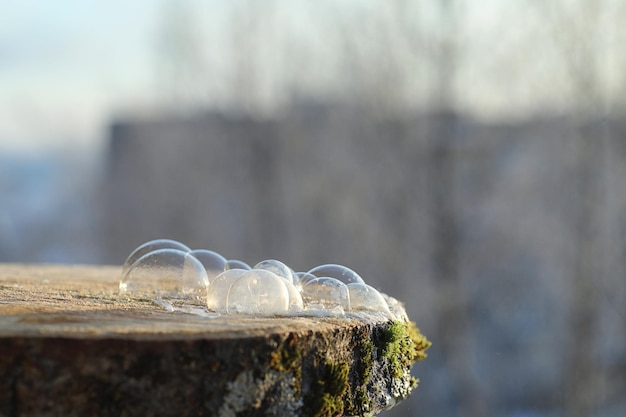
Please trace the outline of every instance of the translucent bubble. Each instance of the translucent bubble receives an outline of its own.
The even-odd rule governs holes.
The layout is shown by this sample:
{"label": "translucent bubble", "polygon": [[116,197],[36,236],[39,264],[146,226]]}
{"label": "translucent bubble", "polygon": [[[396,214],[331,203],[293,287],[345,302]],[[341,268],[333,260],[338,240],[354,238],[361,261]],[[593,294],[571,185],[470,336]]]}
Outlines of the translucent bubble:
{"label": "translucent bubble", "polygon": [[232,269],[236,269],[251,270],[252,268],[246,263],[242,261],[238,260],[228,260],[225,267],[226,270]]}
{"label": "translucent bubble", "polygon": [[218,312],[226,312],[226,302],[229,290],[232,284],[247,271],[243,269],[230,269],[221,273],[212,281],[210,283],[207,296],[207,307],[212,310]]}
{"label": "translucent bubble", "polygon": [[345,284],[358,283],[364,284],[364,281],[356,272],[349,268],[341,265],[335,264],[324,264],[311,269],[308,273],[320,278],[323,277],[328,277],[337,279]]}
{"label": "translucent bubble", "polygon": [[291,278],[292,283],[297,287],[300,287],[299,278],[296,272],[291,268],[289,268],[290,272]]}
{"label": "translucent bubble", "polygon": [[124,263],[122,269],[122,276],[124,276],[135,262],[144,255],[150,252],[161,249],[177,249],[188,253],[191,249],[185,245],[174,240],[166,239],[158,239],[144,243],[133,250]]}
{"label": "translucent bubble", "polygon": [[160,249],[145,254],[132,264],[121,280],[119,286],[121,294],[140,297],[149,297],[153,296],[177,298],[205,299],[209,282],[205,269],[201,263],[187,252],[176,249]]}
{"label": "translucent bubble", "polygon": [[265,260],[260,262],[252,268],[255,269],[267,270],[273,273],[291,283],[294,284],[293,278],[291,270],[288,266],[281,262],[277,260],[269,259],[271,260]]}
{"label": "translucent bubble", "polygon": [[298,312],[303,310],[304,306],[302,297],[299,290],[296,286],[289,282],[285,281],[285,285],[288,291],[289,297],[289,306],[288,310],[293,313],[294,312]]}
{"label": "translucent bubble", "polygon": [[206,303],[208,309],[220,313],[237,313],[261,315],[291,314],[342,315],[348,310],[384,313],[391,317],[406,317],[403,306],[395,300],[367,285],[355,271],[342,265],[328,264],[318,266],[307,272],[296,272],[280,261],[271,259],[262,261],[252,268],[245,262],[238,260],[227,260],[216,252],[204,249],[194,250],[179,242],[168,239],[158,239],[141,244],[127,258],[122,269],[122,278],[119,283],[120,293],[132,297],[149,298],[166,304],[175,311],[180,308],[174,305]]}
{"label": "translucent bubble", "polygon": [[289,308],[289,293],[286,287],[285,280],[272,272],[260,269],[253,269],[243,274],[232,284],[228,293],[227,302],[227,313],[238,313],[264,315],[283,314],[287,312]]}
{"label": "translucent bubble", "polygon": [[390,313],[388,305],[386,301],[380,293],[374,288],[366,284],[353,283],[347,285],[349,293],[351,309],[355,311],[366,311]]}
{"label": "translucent bubble", "polygon": [[307,272],[297,272],[296,275],[298,279],[298,284],[302,287],[304,287],[308,283],[313,280],[319,278],[314,275]]}
{"label": "translucent bubble", "polygon": [[216,252],[209,250],[203,249],[194,250],[190,252],[188,252],[202,263],[208,275],[209,281],[211,281],[218,275],[224,271],[226,266],[227,260],[223,256]]}
{"label": "translucent bubble", "polygon": [[407,322],[409,321],[409,319],[403,304],[396,299],[385,294],[381,294],[386,301],[388,306],[391,313],[395,319]]}
{"label": "translucent bubble", "polygon": [[318,305],[323,308],[330,309],[337,307],[341,307],[345,310],[350,310],[350,301],[348,287],[342,282],[334,278],[326,277],[322,277],[313,280],[307,283],[303,288],[302,296],[303,300],[306,305]]}

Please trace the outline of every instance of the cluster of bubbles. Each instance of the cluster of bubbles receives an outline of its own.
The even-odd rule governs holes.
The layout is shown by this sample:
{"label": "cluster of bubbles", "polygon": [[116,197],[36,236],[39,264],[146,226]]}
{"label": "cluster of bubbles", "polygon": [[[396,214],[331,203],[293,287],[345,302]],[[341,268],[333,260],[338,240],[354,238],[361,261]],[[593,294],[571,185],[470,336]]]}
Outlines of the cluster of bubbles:
{"label": "cluster of bubbles", "polygon": [[380,313],[393,318],[398,303],[395,299],[383,295],[364,281],[356,272],[344,266],[332,264],[318,266],[306,272],[295,272],[279,260],[264,260],[253,266],[238,260],[229,260],[214,251],[202,249],[193,250],[179,242],[167,239],[161,239],[143,243],[129,255],[123,266],[119,288],[121,294],[129,297],[148,298],[195,304],[205,304],[209,311],[221,314],[278,315],[325,315],[341,315],[347,312],[359,312]]}

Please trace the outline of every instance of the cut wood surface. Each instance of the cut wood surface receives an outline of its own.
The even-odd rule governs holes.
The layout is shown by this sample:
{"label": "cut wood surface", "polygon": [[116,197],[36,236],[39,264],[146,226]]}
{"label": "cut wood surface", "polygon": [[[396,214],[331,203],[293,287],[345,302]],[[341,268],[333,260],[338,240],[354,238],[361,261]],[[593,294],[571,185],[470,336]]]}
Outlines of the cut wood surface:
{"label": "cut wood surface", "polygon": [[355,320],[342,318],[221,316],[217,317],[167,310],[156,301],[130,299],[117,295],[121,267],[0,264],[0,391],[0,416],[107,415],[146,416],[343,415],[372,414],[389,407],[407,396],[417,384],[408,371],[412,363],[428,346],[426,341],[409,335],[410,325],[404,322]]}
{"label": "cut wood surface", "polygon": [[280,333],[304,330],[327,330],[347,324],[345,320],[290,317],[278,317],[269,319],[239,316],[235,319],[228,316],[209,319],[198,315],[166,311],[163,307],[151,300],[138,300],[118,296],[118,286],[121,268],[109,266],[9,265],[2,265],[0,269],[0,337],[33,336],[52,336],[90,338],[161,339],[168,340],[175,339],[208,338],[213,339],[263,336],[269,333]]}

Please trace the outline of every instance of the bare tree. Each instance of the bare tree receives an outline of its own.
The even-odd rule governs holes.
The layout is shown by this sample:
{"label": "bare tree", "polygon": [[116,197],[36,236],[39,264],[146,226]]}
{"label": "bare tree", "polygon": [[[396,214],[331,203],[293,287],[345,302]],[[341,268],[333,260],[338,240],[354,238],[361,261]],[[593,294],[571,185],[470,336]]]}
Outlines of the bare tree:
{"label": "bare tree", "polygon": [[201,37],[194,19],[194,10],[191,3],[175,1],[164,3],[162,11],[162,19],[157,48],[157,90],[166,109],[176,112],[185,111],[206,105],[206,84],[204,80],[207,75],[205,61],[201,46]]}
{"label": "bare tree", "polygon": [[607,104],[603,84],[602,66],[604,62],[602,43],[606,25],[604,21],[608,4],[606,1],[581,1],[571,2],[558,1],[540,4],[541,13],[546,20],[547,31],[551,36],[551,44],[561,63],[565,82],[565,91],[569,92],[574,118],[576,137],[572,138],[575,171],[573,175],[574,212],[572,225],[576,235],[575,254],[569,298],[570,314],[568,347],[565,366],[566,389],[564,407],[567,416],[581,417],[593,415],[599,400],[598,384],[601,373],[596,358],[598,327],[600,319],[598,297],[607,273],[604,260],[602,224],[603,208],[606,202],[606,194],[604,181],[606,149],[608,143],[598,123],[605,114]]}
{"label": "bare tree", "polygon": [[239,0],[231,4],[229,19],[230,50],[224,54],[231,58],[229,73],[226,78],[233,107],[237,111],[256,116],[268,111],[271,106],[271,84],[275,81],[273,69],[273,59],[278,49],[275,40],[275,33],[278,23],[274,18],[275,13],[274,2],[259,2],[247,0]]}
{"label": "bare tree", "polygon": [[[430,269],[436,296],[435,306],[438,334],[434,337],[450,373],[450,388],[457,415],[479,416],[484,414],[484,400],[469,359],[472,346],[472,339],[468,300],[460,266],[461,253],[459,229],[460,219],[457,190],[458,164],[456,152],[458,141],[464,139],[458,135],[459,120],[457,110],[458,101],[457,84],[463,57],[463,2],[456,0],[438,0],[417,4],[401,0],[393,2],[394,31],[391,35],[395,41],[396,50],[404,51],[404,55],[395,62],[403,64],[408,78],[425,77],[421,82],[432,87],[421,91],[423,96],[407,101],[413,105],[423,103],[434,112],[429,125],[425,147],[415,143],[415,147],[408,149],[409,166],[416,166],[426,159],[428,181],[426,195],[429,206],[427,217],[430,224]],[[411,195],[408,204],[409,210],[403,223],[408,226],[412,223],[409,218],[416,205],[419,193]],[[420,14],[427,10],[433,14],[436,24],[430,23],[420,28]],[[419,94],[414,85],[402,85],[414,94]],[[414,68],[415,61],[421,63],[422,68]],[[386,65],[394,61],[386,59]],[[409,183],[405,189],[412,189]],[[410,248],[407,257],[411,257]]]}
{"label": "bare tree", "polygon": [[430,216],[432,224],[432,276],[436,287],[439,337],[439,342],[451,375],[451,391],[455,398],[457,415],[477,416],[485,414],[478,383],[471,367],[468,355],[472,347],[471,325],[468,300],[460,268],[459,208],[457,204],[456,183],[458,162],[455,153],[455,144],[460,138],[457,133],[458,117],[456,112],[457,96],[456,86],[460,55],[460,25],[462,21],[461,3],[456,0],[441,0],[433,3],[437,9],[439,26],[445,28],[435,40],[433,53],[434,86],[433,107],[436,113],[430,136],[429,180]]}

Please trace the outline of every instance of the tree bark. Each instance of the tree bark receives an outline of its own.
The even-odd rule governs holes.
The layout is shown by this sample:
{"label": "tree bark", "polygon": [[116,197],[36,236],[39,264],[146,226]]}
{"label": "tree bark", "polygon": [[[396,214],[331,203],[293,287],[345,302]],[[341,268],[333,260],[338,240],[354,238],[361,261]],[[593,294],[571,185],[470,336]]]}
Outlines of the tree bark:
{"label": "tree bark", "polygon": [[412,361],[422,356],[429,343],[409,334],[409,324],[404,322],[304,317],[280,317],[266,318],[235,316],[210,317],[165,309],[151,300],[133,300],[120,297],[116,292],[120,267],[106,267],[21,265],[1,265],[0,270],[0,394],[0,416],[260,416],[359,415],[379,412],[407,396],[416,385],[409,372]]}

